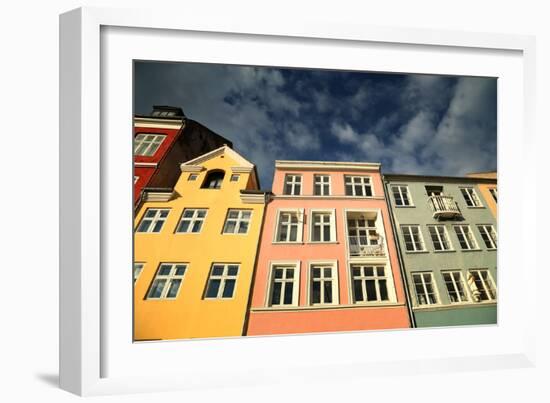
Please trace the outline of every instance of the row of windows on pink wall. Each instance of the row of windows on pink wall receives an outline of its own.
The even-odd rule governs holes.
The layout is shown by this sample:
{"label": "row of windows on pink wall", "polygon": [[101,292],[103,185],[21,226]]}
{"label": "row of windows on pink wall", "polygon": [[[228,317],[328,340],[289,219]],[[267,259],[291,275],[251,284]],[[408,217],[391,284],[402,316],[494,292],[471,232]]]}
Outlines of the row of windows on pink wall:
{"label": "row of windows on pink wall", "polygon": [[[345,195],[352,196],[369,197],[374,195],[372,177],[368,175],[343,175],[344,181],[344,187]],[[333,195],[332,182],[334,175],[324,174],[313,174],[312,187],[312,195],[325,196]],[[284,177],[282,192],[285,195],[302,195],[304,190],[304,182],[302,174],[294,173],[286,173]]]}

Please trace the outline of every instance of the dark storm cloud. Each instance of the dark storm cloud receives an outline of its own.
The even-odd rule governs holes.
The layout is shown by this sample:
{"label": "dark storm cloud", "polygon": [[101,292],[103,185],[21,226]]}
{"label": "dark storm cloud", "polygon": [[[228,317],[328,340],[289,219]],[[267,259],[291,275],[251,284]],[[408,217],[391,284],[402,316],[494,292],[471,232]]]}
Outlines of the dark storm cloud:
{"label": "dark storm cloud", "polygon": [[415,75],[381,74],[249,67],[184,63],[164,63],[140,62],[135,64],[135,113],[148,114],[153,104],[164,104],[182,107],[188,117],[198,121],[232,141],[236,150],[257,165],[263,187],[271,187],[274,159],[337,160],[382,162],[384,172],[420,174],[461,175],[470,172],[496,169],[496,79]]}

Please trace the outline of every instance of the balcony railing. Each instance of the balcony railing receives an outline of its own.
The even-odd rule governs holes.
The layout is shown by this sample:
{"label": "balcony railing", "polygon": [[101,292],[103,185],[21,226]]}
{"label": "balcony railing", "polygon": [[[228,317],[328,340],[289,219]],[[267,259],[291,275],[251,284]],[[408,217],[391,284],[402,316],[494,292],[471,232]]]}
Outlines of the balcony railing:
{"label": "balcony railing", "polygon": [[350,257],[368,257],[385,256],[385,251],[384,246],[383,237],[379,236],[348,236]]}
{"label": "balcony railing", "polygon": [[451,218],[463,215],[462,214],[452,196],[436,195],[438,196],[430,196],[428,199],[428,203],[432,210],[434,218]]}

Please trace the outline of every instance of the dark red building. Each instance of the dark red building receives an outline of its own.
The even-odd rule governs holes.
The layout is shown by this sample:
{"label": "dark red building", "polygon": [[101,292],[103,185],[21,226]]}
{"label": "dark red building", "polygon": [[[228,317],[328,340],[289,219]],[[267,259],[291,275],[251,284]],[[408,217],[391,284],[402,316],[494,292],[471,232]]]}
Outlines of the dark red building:
{"label": "dark red building", "polygon": [[180,164],[220,147],[225,144],[232,148],[232,143],[196,121],[186,118],[181,108],[169,106],[154,106],[150,115],[134,115],[134,204],[138,205],[144,188],[170,188],[174,186],[180,174]]}

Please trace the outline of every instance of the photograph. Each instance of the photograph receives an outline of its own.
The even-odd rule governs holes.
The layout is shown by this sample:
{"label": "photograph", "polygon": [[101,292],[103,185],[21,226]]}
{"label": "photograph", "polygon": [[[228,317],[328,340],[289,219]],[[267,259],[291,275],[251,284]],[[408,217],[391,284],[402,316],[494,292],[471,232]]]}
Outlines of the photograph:
{"label": "photograph", "polygon": [[462,76],[180,62],[133,60],[133,179],[133,204],[133,279],[133,332],[133,342],[367,331],[381,331],[458,326],[497,325],[497,197],[497,77]]}

